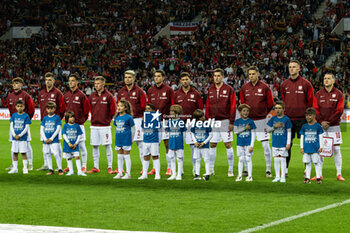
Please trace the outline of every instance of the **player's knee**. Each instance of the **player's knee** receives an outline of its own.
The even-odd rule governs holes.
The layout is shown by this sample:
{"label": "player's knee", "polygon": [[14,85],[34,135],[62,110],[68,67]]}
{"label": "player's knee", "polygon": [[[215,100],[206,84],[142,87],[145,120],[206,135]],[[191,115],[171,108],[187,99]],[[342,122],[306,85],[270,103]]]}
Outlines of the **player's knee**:
{"label": "player's knee", "polygon": [[210,148],[216,148],[217,147],[217,143],[210,143]]}
{"label": "player's knee", "polygon": [[159,156],[153,156],[152,159],[154,160],[158,160],[159,158]]}
{"label": "player's knee", "polygon": [[225,145],[226,149],[228,149],[232,148],[232,143],[230,142],[226,142]]}
{"label": "player's knee", "polygon": [[151,160],[150,159],[150,155],[146,155],[148,156],[144,156],[144,160],[147,161]]}

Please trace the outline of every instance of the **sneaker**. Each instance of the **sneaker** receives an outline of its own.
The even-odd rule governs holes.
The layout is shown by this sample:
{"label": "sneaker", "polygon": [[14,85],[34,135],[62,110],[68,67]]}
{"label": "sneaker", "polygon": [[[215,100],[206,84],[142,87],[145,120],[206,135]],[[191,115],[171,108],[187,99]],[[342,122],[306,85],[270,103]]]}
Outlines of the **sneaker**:
{"label": "sneaker", "polygon": [[48,170],[48,166],[43,165],[41,168],[36,169],[36,171],[44,171]]}
{"label": "sneaker", "polygon": [[62,171],[65,173],[69,172],[70,171],[69,167],[67,167]]}
{"label": "sneaker", "polygon": [[337,180],[340,181],[344,181],[346,180],[342,177],[343,176],[339,174],[337,177]]}
{"label": "sneaker", "polygon": [[23,169],[23,174],[28,174],[28,169],[24,168]]}
{"label": "sneaker", "polygon": [[304,180],[304,184],[310,184],[311,183],[310,179],[306,178]]}
{"label": "sneaker", "polygon": [[319,177],[317,180],[317,184],[322,184],[322,181]]}
{"label": "sneaker", "polygon": [[72,171],[68,171],[70,172],[67,172],[66,176],[70,176],[74,175],[74,172]]}
{"label": "sneaker", "polygon": [[57,172],[60,170],[56,167],[57,168],[53,171]]}
{"label": "sneaker", "polygon": [[238,182],[242,181],[242,176],[238,176],[235,181]]}
{"label": "sneaker", "polygon": [[228,171],[228,177],[233,177],[234,176],[233,171]]}
{"label": "sneaker", "polygon": [[155,168],[153,168],[149,173],[148,171],[148,175],[155,175]]}
{"label": "sneaker", "polygon": [[176,180],[182,180],[182,178],[181,174],[176,176]]}
{"label": "sneaker", "polygon": [[141,176],[137,179],[141,180],[148,179],[148,178],[147,174]]}
{"label": "sneaker", "polygon": [[107,172],[109,173],[107,174],[114,174],[114,170],[113,172],[112,168],[108,168]]}
{"label": "sneaker", "polygon": [[119,172],[117,175],[112,178],[115,179],[121,179],[122,177],[122,176]]}
{"label": "sneaker", "polygon": [[85,173],[81,171],[82,172],[78,172],[77,175],[80,176],[87,176]]}
{"label": "sneaker", "polygon": [[281,183],[285,183],[286,182],[286,178],[282,177],[280,180]]}
{"label": "sneaker", "polygon": [[250,176],[246,177],[245,181],[248,182],[254,181],[252,180],[254,179]]}
{"label": "sneaker", "polygon": [[172,172],[170,168],[168,168],[165,175],[167,176],[171,176],[172,174]]}
{"label": "sneaker", "polygon": [[160,180],[161,178],[161,176],[159,175],[155,175],[155,180]]}
{"label": "sneaker", "polygon": [[194,179],[195,180],[201,180],[201,179],[200,175],[195,174]]}
{"label": "sneaker", "polygon": [[83,173],[87,172],[87,171],[86,167],[82,167],[81,172]]}
{"label": "sneaker", "polygon": [[[315,176],[309,180],[313,181],[317,180],[317,177]],[[323,180],[323,176],[321,176],[320,179]]]}
{"label": "sneaker", "polygon": [[128,173],[124,173],[126,174],[120,179],[131,179],[131,177]]}
{"label": "sneaker", "polygon": [[13,167],[13,165],[8,166],[10,167],[5,168],[5,170],[10,171]]}
{"label": "sneaker", "polygon": [[63,175],[65,174],[63,173],[62,169],[59,169],[58,171],[58,175],[62,176]]}
{"label": "sneaker", "polygon": [[100,169],[94,168],[87,172],[87,173],[91,174],[92,173],[99,173],[100,171]]}
{"label": "sneaker", "polygon": [[268,178],[272,178],[272,176],[271,171],[266,171],[266,177]]}
{"label": "sneaker", "polygon": [[247,171],[243,171],[242,176],[248,176],[248,172]]}
{"label": "sneaker", "polygon": [[167,179],[170,180],[175,180],[176,179],[176,175],[172,175]]}
{"label": "sneaker", "polygon": [[33,165],[28,165],[28,171],[33,171]]}
{"label": "sneaker", "polygon": [[7,173],[9,174],[13,174],[18,173],[18,169],[13,168]]}
{"label": "sneaker", "polygon": [[48,175],[53,175],[54,173],[54,172],[51,168],[51,171],[50,169],[48,173],[45,174]]}
{"label": "sneaker", "polygon": [[206,181],[208,181],[210,179],[210,175],[206,175],[202,178]]}
{"label": "sneaker", "polygon": [[280,181],[280,177],[276,177],[271,181],[274,182],[279,182]]}

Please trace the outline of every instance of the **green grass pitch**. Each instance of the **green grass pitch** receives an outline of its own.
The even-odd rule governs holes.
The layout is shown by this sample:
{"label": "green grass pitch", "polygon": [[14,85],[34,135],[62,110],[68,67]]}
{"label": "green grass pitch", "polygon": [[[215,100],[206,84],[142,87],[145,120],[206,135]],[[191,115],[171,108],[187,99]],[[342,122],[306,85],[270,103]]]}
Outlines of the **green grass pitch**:
{"label": "green grass pitch", "polygon": [[[184,177],[183,181],[167,181],[165,174],[166,162],[164,154],[165,148],[161,145],[161,181],[155,181],[152,176],[147,180],[138,180],[141,165],[135,145],[131,153],[132,161],[132,180],[112,180],[113,175],[107,174],[107,165],[105,149],[101,147],[100,165],[101,173],[88,175],[87,177],[61,177],[57,175],[47,177],[44,172],[33,171],[26,175],[21,174],[22,162],[19,158],[19,174],[9,175],[4,169],[10,165],[10,145],[8,141],[9,121],[0,121],[0,190],[0,223],[6,223],[110,229],[142,231],[197,232],[235,232],[267,223],[349,199],[350,193],[350,139],[349,126],[342,124],[343,138],[342,152],[343,158],[343,174],[346,182],[337,182],[333,158],[325,159],[323,174],[325,178],[323,184],[318,185],[314,182],[309,185],[302,184],[304,167],[299,149],[299,140],[295,140],[287,183],[272,183],[270,178],[265,178],[265,164],[261,143],[256,143],[253,158],[253,182],[234,182],[235,178],[228,178],[226,152],[222,143],[218,145],[215,174],[209,181],[192,181],[192,166],[189,147],[185,147]],[[315,214],[263,230],[265,232],[350,232],[348,221],[350,214],[349,204],[340,207]],[[34,168],[40,167],[43,163],[39,133],[39,121],[33,121],[31,128],[34,157]],[[89,127],[86,123],[88,158],[88,169],[92,168],[92,149],[89,143]],[[113,168],[117,167],[117,156],[114,150]],[[237,158],[235,153],[234,173],[237,174]],[[312,175],[315,175],[313,166]],[[233,145],[235,151],[235,139]]]}

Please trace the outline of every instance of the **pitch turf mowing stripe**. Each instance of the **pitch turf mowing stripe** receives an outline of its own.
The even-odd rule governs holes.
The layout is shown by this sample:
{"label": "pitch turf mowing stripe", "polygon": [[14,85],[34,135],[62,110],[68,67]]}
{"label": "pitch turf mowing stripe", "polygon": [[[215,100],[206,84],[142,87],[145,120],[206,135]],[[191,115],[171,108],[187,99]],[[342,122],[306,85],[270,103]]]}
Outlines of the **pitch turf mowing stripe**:
{"label": "pitch turf mowing stripe", "polygon": [[[150,231],[130,231],[110,230],[96,229],[82,228],[60,227],[45,226],[29,225],[7,224],[0,224],[0,232],[5,233],[13,233],[17,232],[26,233],[40,233],[44,232],[57,233],[65,232],[66,233],[153,233]],[[156,233],[161,233],[159,232],[153,232]]]}
{"label": "pitch turf mowing stripe", "polygon": [[347,200],[329,205],[324,207],[309,211],[296,215],[282,219],[266,224],[252,228],[247,229],[239,232],[237,233],[248,233],[257,231],[274,226],[287,222],[293,221],[293,220],[304,217],[310,215],[327,210],[341,206],[350,203],[350,199],[347,199]]}

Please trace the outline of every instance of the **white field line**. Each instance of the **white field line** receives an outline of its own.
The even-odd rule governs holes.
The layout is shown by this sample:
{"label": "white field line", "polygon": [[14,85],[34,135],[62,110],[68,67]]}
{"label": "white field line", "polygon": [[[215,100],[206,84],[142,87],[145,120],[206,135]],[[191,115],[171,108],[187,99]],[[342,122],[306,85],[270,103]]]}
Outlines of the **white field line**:
{"label": "white field line", "polygon": [[8,224],[0,224],[0,232],[3,233],[48,233],[46,232],[55,233],[63,233],[61,232],[70,233],[152,233],[154,232],[146,231],[132,231],[110,230],[98,229],[82,228],[60,227],[44,226],[30,225]]}
{"label": "white field line", "polygon": [[324,207],[309,211],[296,215],[278,220],[270,223],[264,224],[263,225],[251,228],[238,232],[239,233],[248,233],[257,231],[274,226],[284,223],[292,221],[296,219],[300,218],[320,212],[330,209],[338,207],[350,203],[350,199],[347,199],[347,200],[329,205]]}

